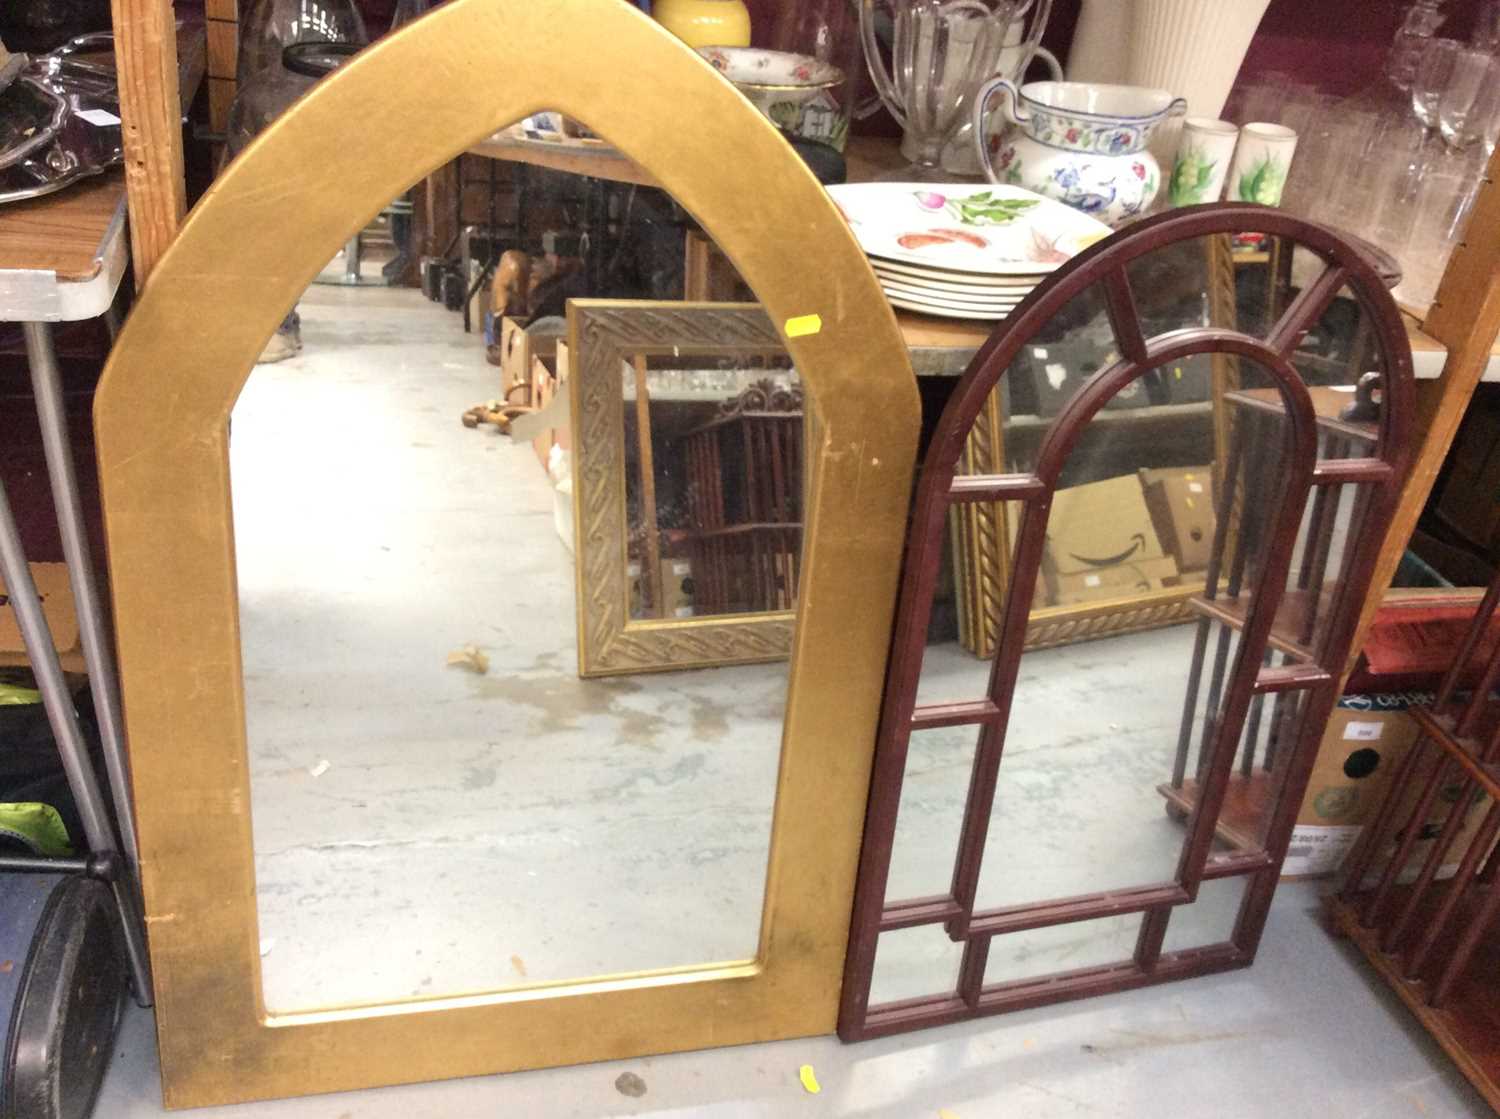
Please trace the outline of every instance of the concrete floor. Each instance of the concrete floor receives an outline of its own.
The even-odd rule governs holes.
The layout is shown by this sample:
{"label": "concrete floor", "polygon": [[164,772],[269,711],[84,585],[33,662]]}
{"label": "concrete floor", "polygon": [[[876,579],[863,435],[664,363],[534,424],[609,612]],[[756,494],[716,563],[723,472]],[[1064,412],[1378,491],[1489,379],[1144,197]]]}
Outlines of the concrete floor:
{"label": "concrete floor", "polygon": [[[1316,888],[1299,883],[1283,888],[1274,906],[1259,961],[1248,970],[854,1045],[823,1037],[601,1064],[190,1112],[205,1119],[467,1119],[637,1116],[664,1119],[772,1119],[801,1115],[877,1119],[1063,1119],[1076,1116],[1139,1116],[1154,1119],[1280,1119],[1480,1119],[1493,1113],[1364,965],[1356,950],[1327,936],[1317,920]],[[135,1119],[162,1114],[150,1014],[131,1009],[96,1114],[102,1119]],[[628,1071],[645,1081],[645,1096],[626,1098],[614,1085]],[[801,1064],[813,1065],[823,1092],[809,1096],[797,1081]]]}
{"label": "concrete floor", "polygon": [[[552,494],[529,446],[458,426],[459,412],[494,392],[495,372],[453,317],[409,291],[319,288],[303,301],[305,354],[254,373],[235,411],[232,449],[262,948],[267,1002],[276,1009],[359,1004],[753,955],[787,675],[784,664],[586,682],[575,677],[572,563],[552,529]],[[1352,958],[1316,926],[1314,892],[1299,886],[1279,898],[1259,965],[1250,971],[851,1047],[827,1038],[203,1113],[351,1119],[391,1115],[834,1115],[1163,1114],[1482,1115],[1466,1086]],[[1154,785],[1169,774],[1190,633],[1181,628],[1026,656],[980,892],[983,904],[1005,904],[1170,878],[1182,832],[1165,818]],[[934,892],[947,879],[973,736],[948,729],[913,741],[890,897]],[[1001,937],[992,953],[991,982],[1128,957],[1137,917]],[[920,928],[885,938],[877,962],[876,1001],[945,989],[957,960],[946,936]],[[98,1115],[151,1115],[160,1109],[149,1015],[132,1011]],[[1241,886],[1217,881],[1169,927],[1169,950],[1224,939]],[[983,686],[983,667],[955,648],[934,647],[923,672],[923,700],[974,697]],[[484,677],[445,666],[448,651],[473,642],[492,658]],[[647,1096],[628,1100],[612,1084],[627,1069],[646,1079]],[[813,1063],[826,1089],[814,1100],[796,1081],[798,1065]]]}

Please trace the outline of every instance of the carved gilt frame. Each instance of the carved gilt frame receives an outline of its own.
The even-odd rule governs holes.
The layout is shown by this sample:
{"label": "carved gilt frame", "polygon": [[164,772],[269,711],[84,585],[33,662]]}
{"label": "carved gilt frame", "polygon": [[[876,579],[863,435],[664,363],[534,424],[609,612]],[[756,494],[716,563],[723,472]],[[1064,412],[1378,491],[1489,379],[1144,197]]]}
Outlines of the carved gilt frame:
{"label": "carved gilt frame", "polygon": [[[1002,606],[1011,575],[1011,556],[1016,530],[1007,511],[984,502],[956,507],[950,513],[961,645],[982,660],[993,657],[999,645]],[[1196,618],[1189,601],[1203,590],[1200,584],[1193,583],[1087,603],[1033,608],[1028,621],[1024,648],[1034,650],[1179,624]],[[1005,467],[1005,419],[998,389],[983,403],[967,439],[961,462],[962,473],[974,475],[1000,473]],[[1235,260],[1227,234],[1204,237],[1211,326],[1236,330]],[[1212,420],[1215,447],[1222,449],[1229,445],[1229,419],[1223,396],[1239,386],[1239,358],[1231,353],[1211,354]],[[1281,243],[1273,239],[1271,268],[1275,269]]]}
{"label": "carved gilt frame", "polygon": [[663,620],[630,620],[626,570],[628,533],[626,499],[623,371],[634,358],[653,354],[714,355],[785,353],[782,338],[760,305],[608,300],[571,300],[568,307],[569,345],[573,366],[569,381],[572,430],[578,434],[573,450],[579,672],[582,677],[772,661],[789,656],[797,618],[792,611]]}
{"label": "carved gilt frame", "polygon": [[[769,121],[696,54],[624,0],[453,0],[364,51],[288,110],[221,174],[154,271],[118,340],[96,395],[95,418],[127,726],[130,736],[165,1102],[173,1108],[462,1076],[828,1032],[833,1028],[917,441],[919,402],[902,337],[865,258],[823,190]],[[753,959],[507,990],[271,1015],[262,999],[228,448],[228,416],[265,340],[331,255],[401,191],[503,126],[543,109],[584,120],[675,193],[753,284],[817,406],[821,434],[810,454],[806,542],[759,948]],[[666,127],[689,104],[703,128]],[[434,70],[463,80],[429,82]]]}

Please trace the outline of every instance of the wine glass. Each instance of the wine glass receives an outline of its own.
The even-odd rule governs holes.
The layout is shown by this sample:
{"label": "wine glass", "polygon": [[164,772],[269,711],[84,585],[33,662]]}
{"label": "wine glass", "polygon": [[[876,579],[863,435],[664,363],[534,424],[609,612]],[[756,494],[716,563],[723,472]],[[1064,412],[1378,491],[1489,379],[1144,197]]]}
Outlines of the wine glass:
{"label": "wine glass", "polygon": [[1465,48],[1458,40],[1446,38],[1433,38],[1425,45],[1417,62],[1410,90],[1413,113],[1429,133],[1438,127],[1438,108],[1443,95],[1451,83],[1457,59]]}
{"label": "wine glass", "polygon": [[1481,138],[1488,116],[1492,114],[1500,91],[1496,88],[1500,80],[1500,67],[1487,52],[1475,48],[1459,51],[1455,57],[1449,86],[1443,91],[1438,104],[1438,127],[1443,139],[1451,148],[1462,149],[1468,147]]}

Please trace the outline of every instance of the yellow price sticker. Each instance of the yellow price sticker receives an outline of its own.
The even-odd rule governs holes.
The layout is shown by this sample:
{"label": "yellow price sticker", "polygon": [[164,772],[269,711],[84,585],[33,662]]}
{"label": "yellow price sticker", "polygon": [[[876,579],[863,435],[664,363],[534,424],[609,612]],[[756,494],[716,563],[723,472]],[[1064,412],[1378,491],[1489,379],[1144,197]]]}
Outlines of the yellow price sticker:
{"label": "yellow price sticker", "polygon": [[815,314],[810,314],[790,318],[785,323],[785,333],[787,337],[792,338],[820,334],[822,327],[821,315]]}

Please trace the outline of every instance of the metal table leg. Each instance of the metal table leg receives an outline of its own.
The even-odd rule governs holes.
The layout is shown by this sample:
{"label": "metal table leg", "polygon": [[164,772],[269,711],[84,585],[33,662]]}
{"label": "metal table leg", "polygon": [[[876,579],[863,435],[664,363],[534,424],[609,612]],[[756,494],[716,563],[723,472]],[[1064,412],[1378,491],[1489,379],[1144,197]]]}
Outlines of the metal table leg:
{"label": "metal table leg", "polygon": [[[119,847],[104,798],[90,762],[77,711],[72,702],[26,558],[4,486],[0,482],[0,568],[56,742],[70,788],[77,805],[88,845],[94,856],[118,855]],[[141,915],[130,864],[122,862],[110,885],[120,912],[122,938],[137,1002],[146,1007],[151,1004],[151,983]]]}
{"label": "metal table leg", "polygon": [[100,600],[84,519],[68,432],[60,376],[48,324],[27,322],[24,327],[30,370],[57,519],[80,627],[80,634],[124,851],[135,876],[139,868],[133,808],[118,681],[106,617]]}

